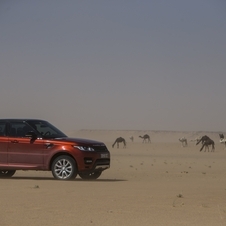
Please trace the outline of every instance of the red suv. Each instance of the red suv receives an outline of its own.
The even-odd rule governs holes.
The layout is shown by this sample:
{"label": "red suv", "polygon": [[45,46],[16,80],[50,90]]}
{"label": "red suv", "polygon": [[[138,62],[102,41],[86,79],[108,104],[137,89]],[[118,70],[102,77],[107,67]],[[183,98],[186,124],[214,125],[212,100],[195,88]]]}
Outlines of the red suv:
{"label": "red suv", "polygon": [[110,155],[109,151],[104,143],[92,140],[76,138],[70,138],[54,126],[47,121],[34,119],[0,119],[0,177],[10,177],[14,175],[17,170],[35,170],[52,171],[54,178],[61,180],[69,180],[74,179],[78,175],[83,179],[97,179],[102,173],[102,172],[110,167]]}

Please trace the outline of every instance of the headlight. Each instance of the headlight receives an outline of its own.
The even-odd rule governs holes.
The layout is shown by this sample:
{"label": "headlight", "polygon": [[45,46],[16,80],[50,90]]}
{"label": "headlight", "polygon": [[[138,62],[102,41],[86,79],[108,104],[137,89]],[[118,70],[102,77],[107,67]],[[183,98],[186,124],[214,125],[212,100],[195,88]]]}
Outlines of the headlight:
{"label": "headlight", "polygon": [[93,151],[95,150],[91,147],[83,146],[77,146],[75,145],[72,147],[77,148],[82,151]]}

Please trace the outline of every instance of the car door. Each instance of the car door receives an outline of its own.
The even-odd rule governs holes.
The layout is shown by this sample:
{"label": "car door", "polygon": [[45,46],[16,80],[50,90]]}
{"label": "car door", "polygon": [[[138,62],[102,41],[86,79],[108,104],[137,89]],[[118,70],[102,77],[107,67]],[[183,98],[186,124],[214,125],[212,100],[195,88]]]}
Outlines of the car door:
{"label": "car door", "polygon": [[15,167],[26,169],[41,169],[43,168],[44,160],[44,152],[45,148],[42,139],[35,139],[37,140],[33,141],[32,142],[30,138],[25,136],[26,132],[30,129],[31,132],[34,128],[28,126],[25,122],[21,121],[13,121],[15,122],[10,122],[9,128],[8,141],[8,164]]}
{"label": "car door", "polygon": [[0,121],[0,165],[2,166],[7,164],[7,157],[8,141],[8,137],[6,135],[6,122],[4,121]]}

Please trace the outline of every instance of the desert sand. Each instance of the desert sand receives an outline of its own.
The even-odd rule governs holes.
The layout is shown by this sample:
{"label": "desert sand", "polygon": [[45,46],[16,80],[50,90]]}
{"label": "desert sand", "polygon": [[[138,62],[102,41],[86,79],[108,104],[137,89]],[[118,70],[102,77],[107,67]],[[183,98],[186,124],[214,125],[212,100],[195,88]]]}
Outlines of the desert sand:
{"label": "desert sand", "polygon": [[[219,133],[159,131],[122,131],[100,130],[81,130],[68,132],[68,136],[87,138],[102,141],[106,144],[111,153],[111,168],[103,172],[100,178],[94,181],[83,181],[79,177],[72,181],[58,181],[53,178],[51,172],[19,171],[10,179],[0,179],[0,214],[0,226],[63,226],[67,225],[86,226],[114,226],[118,225],[127,226],[148,226],[153,225],[158,226],[162,225],[173,226],[226,226],[226,151],[223,144],[219,143]],[[201,145],[196,146],[191,140],[201,135],[207,135],[215,141],[215,152],[200,152]],[[113,141],[120,136],[124,137],[127,142],[127,147],[112,148]],[[151,138],[151,143],[143,143],[139,136],[148,133]],[[188,146],[183,148],[178,140],[182,135],[188,139]],[[129,139],[130,135],[134,137],[134,143]]]}

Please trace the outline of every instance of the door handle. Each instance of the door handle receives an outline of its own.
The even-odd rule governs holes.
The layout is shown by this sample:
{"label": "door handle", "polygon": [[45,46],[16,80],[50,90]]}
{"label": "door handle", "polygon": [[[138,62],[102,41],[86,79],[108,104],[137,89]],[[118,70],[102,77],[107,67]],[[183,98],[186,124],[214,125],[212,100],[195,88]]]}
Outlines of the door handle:
{"label": "door handle", "polygon": [[19,143],[18,140],[11,140],[11,143]]}
{"label": "door handle", "polygon": [[52,143],[47,143],[43,144],[45,145],[47,149],[53,147],[54,144]]}

